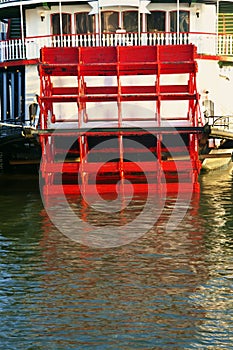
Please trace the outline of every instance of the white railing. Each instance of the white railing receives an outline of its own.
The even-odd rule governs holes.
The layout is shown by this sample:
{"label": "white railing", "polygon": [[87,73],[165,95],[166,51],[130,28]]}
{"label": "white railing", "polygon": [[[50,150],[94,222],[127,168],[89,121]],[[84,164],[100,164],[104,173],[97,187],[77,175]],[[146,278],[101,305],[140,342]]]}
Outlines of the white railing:
{"label": "white railing", "polygon": [[227,35],[219,35],[218,40],[218,49],[219,55],[227,55],[232,56],[233,54],[233,35],[229,34]]}
{"label": "white railing", "polygon": [[175,33],[156,32],[154,33],[126,33],[114,33],[92,34],[70,35],[58,35],[38,37],[26,37],[23,43],[21,39],[19,39],[0,41],[0,62],[12,60],[31,59],[37,59],[40,55],[40,49],[45,46],[48,47],[85,47],[108,46],[113,46],[120,45],[124,46],[133,45],[165,45],[188,44],[194,44],[197,48],[197,53],[207,55],[233,55],[233,35],[219,35],[207,33],[181,33],[178,35]]}

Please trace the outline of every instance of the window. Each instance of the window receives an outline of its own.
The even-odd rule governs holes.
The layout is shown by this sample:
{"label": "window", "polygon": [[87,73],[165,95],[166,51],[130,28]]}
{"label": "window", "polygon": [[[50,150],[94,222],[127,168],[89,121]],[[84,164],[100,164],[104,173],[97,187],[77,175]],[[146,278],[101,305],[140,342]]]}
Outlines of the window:
{"label": "window", "polygon": [[[62,14],[62,33],[65,34],[70,34],[71,32],[71,15],[69,14]],[[57,14],[53,14],[51,15],[52,19],[52,34],[54,35],[61,34],[60,27],[60,15],[59,13]]]}
{"label": "window", "polygon": [[138,11],[126,11],[122,12],[122,21],[120,21],[120,17],[121,13],[112,11],[105,11],[101,13],[101,20],[102,32],[116,32],[117,28],[120,26],[128,32],[137,32],[138,30]]}
{"label": "window", "polygon": [[77,34],[94,33],[95,31],[95,16],[93,15],[88,15],[87,11],[85,14],[85,12],[83,13],[77,13],[75,17],[76,23],[76,32]]}
{"label": "window", "polygon": [[[189,11],[179,11],[179,32],[189,32]],[[174,11],[170,13],[170,31],[173,32],[177,32],[177,13],[178,12]]]}
{"label": "window", "polygon": [[106,11],[101,13],[101,24],[102,32],[115,32],[119,25],[119,16],[118,12],[108,11]]}
{"label": "window", "polygon": [[151,14],[147,16],[147,31],[150,32],[160,31],[164,32],[165,30],[165,18],[166,16],[165,12],[161,11],[151,11]]}
{"label": "window", "polygon": [[138,11],[127,11],[123,12],[123,28],[128,32],[138,32]]}

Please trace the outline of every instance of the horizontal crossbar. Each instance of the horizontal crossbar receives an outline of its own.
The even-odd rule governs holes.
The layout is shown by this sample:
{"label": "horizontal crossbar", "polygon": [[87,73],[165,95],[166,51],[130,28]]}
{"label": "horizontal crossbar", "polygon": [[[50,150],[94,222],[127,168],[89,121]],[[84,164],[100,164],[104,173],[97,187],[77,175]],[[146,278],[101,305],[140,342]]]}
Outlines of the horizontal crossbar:
{"label": "horizontal crossbar", "polygon": [[[98,193],[105,194],[110,196],[118,193],[122,191],[126,194],[132,194],[132,186],[135,194],[139,193],[147,195],[148,190],[150,194],[155,193],[159,193],[163,192],[168,193],[176,193],[180,192],[189,194],[195,192],[199,192],[200,188],[199,184],[194,182],[189,181],[187,182],[161,183],[147,184],[127,184],[121,185],[120,183],[116,184],[96,184],[85,186],[85,193],[91,195],[97,191]],[[43,190],[44,194],[52,196],[57,195],[62,193],[66,194],[79,195],[81,192],[81,187],[77,184],[68,184],[64,185],[44,185]]]}
{"label": "horizontal crossbar", "polygon": [[[103,174],[111,174],[118,173],[122,171],[126,174],[145,173],[157,173],[160,168],[165,172],[182,172],[189,173],[192,169],[192,162],[186,160],[174,161],[170,160],[159,163],[155,160],[154,162],[147,162],[137,161],[137,163],[131,162],[108,162],[101,165],[97,162],[89,162],[82,165],[82,172],[85,172],[87,174],[95,174],[98,172],[99,175]],[[78,173],[80,166],[80,162],[67,162],[63,163],[45,163],[43,168],[44,173],[54,173],[58,172],[69,173]]]}
{"label": "horizontal crossbar", "polygon": [[[120,90],[122,94],[136,94],[141,93],[148,94],[152,94],[156,92],[156,85],[142,86],[144,85],[133,85],[129,86],[120,86]],[[118,86],[84,86],[83,93],[87,95],[110,94],[118,94]],[[161,85],[159,88],[160,93],[189,93],[189,85]],[[51,91],[52,95],[78,95],[78,87],[66,87],[62,86],[60,87],[52,87]]]}
{"label": "horizontal crossbar", "polygon": [[116,63],[95,63],[85,64],[81,63],[71,64],[41,64],[39,67],[39,71],[42,76],[116,76],[139,75],[144,75],[165,74],[179,74],[194,73],[197,71],[197,67],[196,62],[191,61],[183,62],[146,62]]}
{"label": "horizontal crossbar", "polygon": [[119,135],[126,136],[132,135],[159,134],[171,134],[186,133],[191,134],[204,133],[208,133],[208,129],[201,127],[184,126],[180,127],[146,127],[145,129],[138,127],[125,127],[113,128],[109,127],[109,128],[104,127],[98,128],[83,128],[77,129],[79,128],[67,129],[62,128],[56,129],[46,129],[42,130],[38,129],[32,132],[41,136],[56,135],[68,135],[72,136],[73,135],[78,137],[82,135],[93,136],[110,136],[115,135],[115,136]]}

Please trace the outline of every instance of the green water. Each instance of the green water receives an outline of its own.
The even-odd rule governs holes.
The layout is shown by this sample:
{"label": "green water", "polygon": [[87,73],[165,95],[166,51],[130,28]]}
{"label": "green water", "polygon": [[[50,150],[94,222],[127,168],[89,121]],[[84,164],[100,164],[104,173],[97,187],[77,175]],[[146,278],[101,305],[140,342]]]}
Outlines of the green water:
{"label": "green water", "polygon": [[[201,190],[200,195],[193,198],[183,219],[174,231],[166,231],[164,224],[171,213],[172,198],[166,202],[161,215],[155,226],[146,234],[127,245],[109,249],[95,249],[76,242],[63,235],[51,222],[43,206],[38,188],[38,181],[36,177],[16,176],[0,176],[0,241],[1,245],[0,266],[0,349],[63,349],[233,349],[233,184],[231,175],[225,171],[200,177]],[[138,211],[138,203],[131,203],[131,215]],[[95,220],[101,219],[95,211]],[[86,208],[82,208],[85,214]]]}

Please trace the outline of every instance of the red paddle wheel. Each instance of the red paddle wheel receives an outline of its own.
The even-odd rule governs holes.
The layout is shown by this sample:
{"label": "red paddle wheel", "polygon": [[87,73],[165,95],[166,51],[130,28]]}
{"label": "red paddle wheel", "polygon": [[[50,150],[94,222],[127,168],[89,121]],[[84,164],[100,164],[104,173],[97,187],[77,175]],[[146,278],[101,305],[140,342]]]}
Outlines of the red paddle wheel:
{"label": "red paddle wheel", "polygon": [[[162,188],[169,192],[197,190],[198,186],[197,178],[200,170],[200,163],[198,157],[198,134],[202,132],[202,128],[198,126],[199,112],[199,97],[196,86],[197,65],[195,59],[195,47],[191,45],[179,45],[175,46],[153,46],[53,48],[42,48],[39,69],[41,85],[40,99],[41,119],[39,132],[42,151],[41,172],[44,184],[43,188],[46,195],[62,192],[75,194],[81,191],[90,192],[111,193],[116,191],[116,184],[120,190],[132,189],[136,192],[147,192],[150,185],[150,190],[157,191]],[[129,117],[124,115],[124,102],[133,104],[139,100],[145,108],[150,101],[154,103],[154,117]],[[97,121],[89,118],[89,105],[96,109],[110,102],[116,103],[117,115],[110,115],[104,111]],[[169,101],[174,103],[174,115],[167,118],[163,117],[162,106]],[[181,117],[176,116],[176,106],[181,102],[186,104],[186,113]],[[57,110],[61,104],[68,110],[73,105],[72,113],[64,118]],[[177,76],[182,77],[184,84],[176,84]],[[174,76],[174,84],[164,84],[166,76],[169,83]],[[153,84],[147,82],[146,76],[152,77]],[[125,78],[131,78],[129,84]],[[107,77],[109,83],[104,83]],[[140,84],[137,83],[140,75]]]}

